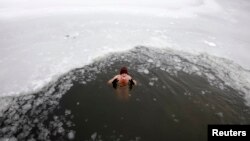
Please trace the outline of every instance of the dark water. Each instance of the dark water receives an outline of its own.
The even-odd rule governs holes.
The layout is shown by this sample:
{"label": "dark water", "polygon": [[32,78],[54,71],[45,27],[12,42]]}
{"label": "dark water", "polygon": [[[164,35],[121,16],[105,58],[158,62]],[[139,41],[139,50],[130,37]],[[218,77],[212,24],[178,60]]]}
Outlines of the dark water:
{"label": "dark water", "polygon": [[[249,108],[245,104],[245,100],[242,93],[234,89],[223,84],[223,80],[220,80],[210,68],[205,68],[188,61],[183,57],[172,53],[162,52],[143,47],[139,47],[127,53],[112,54],[105,58],[101,58],[93,63],[87,66],[73,70],[60,78],[57,82],[49,84],[41,91],[35,94],[13,98],[13,104],[4,114],[0,121],[0,139],[23,140],[75,140],[79,141],[88,140],[117,141],[127,141],[131,140],[152,141],[180,140],[201,141],[207,139],[207,124],[250,124],[250,115]],[[105,83],[117,73],[122,66],[128,66],[130,74],[138,81],[138,85],[129,93],[129,100],[118,98],[115,91]],[[188,70],[194,66],[198,67],[197,73]],[[213,77],[213,84],[207,76],[209,72]],[[178,64],[185,67],[180,69],[176,68]]]}

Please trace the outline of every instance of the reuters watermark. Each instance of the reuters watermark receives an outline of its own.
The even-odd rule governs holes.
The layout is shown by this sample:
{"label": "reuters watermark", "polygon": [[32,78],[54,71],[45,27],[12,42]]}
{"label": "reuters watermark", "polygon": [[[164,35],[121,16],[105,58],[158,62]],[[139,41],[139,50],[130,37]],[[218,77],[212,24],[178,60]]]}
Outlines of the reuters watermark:
{"label": "reuters watermark", "polygon": [[226,139],[235,139],[241,141],[249,141],[250,139],[250,125],[208,125],[208,141],[212,141]]}

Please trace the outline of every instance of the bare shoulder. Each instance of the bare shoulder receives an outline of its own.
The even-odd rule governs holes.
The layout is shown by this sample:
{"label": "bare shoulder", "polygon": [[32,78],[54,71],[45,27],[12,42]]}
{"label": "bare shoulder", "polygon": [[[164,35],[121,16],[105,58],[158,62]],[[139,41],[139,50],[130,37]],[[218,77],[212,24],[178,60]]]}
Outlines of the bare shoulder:
{"label": "bare shoulder", "polygon": [[110,84],[116,79],[118,79],[119,75],[117,75],[115,76],[108,81],[108,84]]}
{"label": "bare shoulder", "polygon": [[132,79],[132,78],[129,74],[127,77],[128,79]]}

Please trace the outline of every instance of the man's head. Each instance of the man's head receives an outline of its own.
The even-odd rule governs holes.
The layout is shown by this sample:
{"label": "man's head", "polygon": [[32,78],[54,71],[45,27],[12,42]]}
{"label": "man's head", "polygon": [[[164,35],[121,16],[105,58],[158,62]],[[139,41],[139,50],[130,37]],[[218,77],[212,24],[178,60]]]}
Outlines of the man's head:
{"label": "man's head", "polygon": [[125,74],[123,73],[128,74],[128,71],[126,67],[122,67],[120,70],[120,74]]}

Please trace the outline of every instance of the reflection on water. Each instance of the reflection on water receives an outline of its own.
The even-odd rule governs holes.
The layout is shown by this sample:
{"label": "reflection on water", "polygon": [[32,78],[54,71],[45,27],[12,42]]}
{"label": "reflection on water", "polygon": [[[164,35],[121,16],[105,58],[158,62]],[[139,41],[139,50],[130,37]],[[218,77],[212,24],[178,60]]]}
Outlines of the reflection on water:
{"label": "reflection on water", "polygon": [[129,91],[129,89],[127,88],[119,88],[121,89],[117,89],[115,90],[115,94],[118,100],[123,101],[128,101],[130,96]]}

